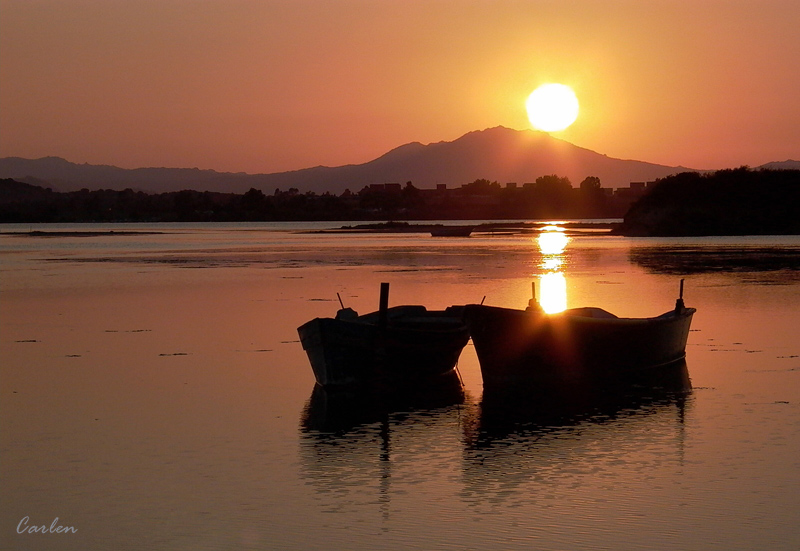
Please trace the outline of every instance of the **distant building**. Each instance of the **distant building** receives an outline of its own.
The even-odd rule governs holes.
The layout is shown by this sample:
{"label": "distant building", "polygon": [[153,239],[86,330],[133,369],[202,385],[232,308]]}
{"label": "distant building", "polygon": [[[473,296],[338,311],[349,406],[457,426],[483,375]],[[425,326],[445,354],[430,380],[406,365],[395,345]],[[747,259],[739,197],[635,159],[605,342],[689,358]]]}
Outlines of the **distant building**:
{"label": "distant building", "polygon": [[629,187],[632,195],[639,195],[643,194],[646,188],[646,182],[631,182]]}
{"label": "distant building", "polygon": [[370,184],[367,189],[371,192],[377,192],[400,193],[402,190],[402,186],[398,183],[384,183],[382,184]]}

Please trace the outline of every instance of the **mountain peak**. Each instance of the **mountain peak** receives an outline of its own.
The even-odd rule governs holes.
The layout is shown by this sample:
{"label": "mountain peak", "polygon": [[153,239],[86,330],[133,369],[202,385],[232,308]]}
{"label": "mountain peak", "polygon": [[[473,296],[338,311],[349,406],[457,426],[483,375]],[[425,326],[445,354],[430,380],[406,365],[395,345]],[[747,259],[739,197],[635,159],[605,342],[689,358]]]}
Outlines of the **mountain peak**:
{"label": "mountain peak", "polygon": [[158,168],[128,170],[109,166],[79,165],[54,157],[36,160],[14,158],[0,159],[0,178],[33,179],[46,182],[54,188],[64,191],[86,188],[124,189],[128,187],[151,192],[173,191],[187,189],[241,193],[253,187],[271,194],[276,189],[296,188],[301,192],[330,192],[338,195],[346,189],[356,192],[369,184],[412,181],[418,188],[432,188],[439,183],[454,187],[483,178],[503,183],[514,182],[521,184],[534,181],[540,176],[554,174],[569,178],[575,187],[587,176],[597,176],[604,187],[627,187],[631,181],[647,181],[687,170],[680,167],[670,167],[637,161],[614,159],[535,130],[515,130],[501,125],[467,133],[454,140],[425,144],[413,142],[402,145],[367,163],[334,167],[317,167],[272,174],[219,173],[214,171]]}
{"label": "mountain peak", "polygon": [[800,169],[800,161],[789,159],[788,160],[779,162],[778,161],[774,162],[767,163],[757,168],[787,170],[796,170]]}

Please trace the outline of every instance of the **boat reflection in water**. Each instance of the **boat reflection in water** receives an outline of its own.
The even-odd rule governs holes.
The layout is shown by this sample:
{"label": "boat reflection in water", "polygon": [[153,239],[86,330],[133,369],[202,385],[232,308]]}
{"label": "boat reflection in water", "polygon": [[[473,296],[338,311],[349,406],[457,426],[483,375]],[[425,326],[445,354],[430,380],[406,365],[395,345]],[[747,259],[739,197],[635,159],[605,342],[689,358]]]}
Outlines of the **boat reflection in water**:
{"label": "boat reflection in water", "polygon": [[432,410],[465,403],[465,392],[457,372],[451,371],[439,377],[426,379],[425,384],[415,387],[398,387],[391,389],[374,387],[336,388],[325,388],[316,383],[302,414],[301,429],[306,433],[317,433],[321,434],[344,433],[372,423],[384,422],[394,413]]}
{"label": "boat reflection in water", "polygon": [[392,486],[409,484],[409,477],[396,477],[396,471],[419,473],[416,462],[423,461],[425,468],[440,472],[451,467],[461,439],[459,425],[466,397],[458,375],[452,372],[416,390],[391,393],[375,393],[349,389],[326,389],[319,385],[315,386],[302,414],[300,424],[300,464],[302,476],[316,491],[316,496],[327,511],[338,512],[349,507],[356,511],[365,504],[373,504],[384,521],[389,520],[391,497],[399,491]]}
{"label": "boat reflection in water", "polygon": [[[530,500],[549,507],[549,499],[568,499],[572,490],[576,491],[575,499],[591,499],[585,492],[599,488],[598,481],[616,469],[632,472],[639,470],[642,477],[651,477],[657,467],[678,468],[683,463],[685,420],[691,396],[691,385],[685,360],[658,372],[652,380],[628,386],[572,386],[533,393],[486,391],[474,413],[464,424],[464,449],[462,459],[463,495],[465,500],[475,503],[493,503],[497,500]],[[565,489],[564,482],[574,485]]]}
{"label": "boat reflection in water", "polygon": [[601,422],[636,413],[643,408],[656,403],[683,403],[692,390],[686,361],[682,360],[659,370],[646,371],[635,380],[624,383],[614,380],[604,385],[595,383],[554,385],[538,389],[525,389],[515,388],[505,389],[491,388],[485,389],[481,401],[476,434],[482,434],[490,439],[517,431],[521,427],[536,430],[544,430],[579,424],[585,421]]}
{"label": "boat reflection in water", "polygon": [[460,462],[460,500],[471,505],[493,507],[502,502],[533,500],[547,506],[547,499],[564,496],[564,481],[571,481],[580,492],[581,475],[586,475],[589,489],[600,479],[590,478],[614,468],[651,470],[660,466],[682,464],[684,418],[691,387],[685,362],[680,362],[668,372],[660,371],[658,379],[622,388],[575,387],[531,393],[485,391],[479,403],[464,394],[457,379],[441,386],[438,391],[386,399],[352,391],[334,391],[315,386],[300,420],[300,475],[315,491],[315,498],[325,512],[350,513],[372,509],[385,522],[391,521],[393,513],[415,505],[408,498],[410,489],[424,482],[438,483],[441,473],[451,472]]}

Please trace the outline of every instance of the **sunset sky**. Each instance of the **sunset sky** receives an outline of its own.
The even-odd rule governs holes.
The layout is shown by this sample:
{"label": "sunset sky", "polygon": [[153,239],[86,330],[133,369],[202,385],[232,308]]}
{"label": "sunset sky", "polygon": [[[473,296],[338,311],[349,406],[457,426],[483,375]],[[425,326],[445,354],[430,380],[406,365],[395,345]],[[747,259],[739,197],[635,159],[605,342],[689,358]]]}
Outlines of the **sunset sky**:
{"label": "sunset sky", "polygon": [[257,173],[367,162],[403,143],[450,141],[470,131],[497,126],[529,129],[524,100],[540,83],[557,81],[573,87],[581,104],[579,118],[569,129],[552,135],[609,156],[708,170],[800,158],[800,5],[796,0],[575,0],[263,0],[259,1],[119,0],[0,0],[0,157],[59,156],[76,163],[109,164],[127,168],[150,166],[185,167]]}

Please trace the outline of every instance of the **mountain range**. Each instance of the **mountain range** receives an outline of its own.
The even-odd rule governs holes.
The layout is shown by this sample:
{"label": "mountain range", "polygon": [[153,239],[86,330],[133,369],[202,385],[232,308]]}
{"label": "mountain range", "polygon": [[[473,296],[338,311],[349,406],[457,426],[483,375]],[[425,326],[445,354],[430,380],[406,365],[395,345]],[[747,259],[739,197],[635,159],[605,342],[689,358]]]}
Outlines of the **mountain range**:
{"label": "mountain range", "polygon": [[[603,187],[627,187],[631,181],[648,181],[693,169],[667,166],[632,160],[615,159],[556,138],[542,132],[497,127],[468,133],[453,141],[424,144],[416,142],[400,146],[367,163],[334,167],[321,166],[292,171],[267,174],[230,173],[192,168],[149,168],[127,169],[104,165],[75,164],[56,156],[32,160],[15,157],[0,158],[0,178],[7,178],[60,191],[72,191],[84,188],[121,190],[126,188],[153,193],[184,190],[242,193],[253,187],[271,195],[277,189],[285,190],[295,188],[302,193],[308,192],[342,194],[347,188],[354,193],[371,184],[412,182],[417,188],[433,188],[437,183],[455,187],[478,179],[523,184],[544,175],[555,174],[568,177],[575,187],[587,176],[598,176]],[[787,161],[783,163],[769,163],[773,168],[800,168],[800,161]]]}

